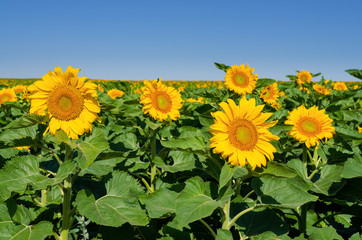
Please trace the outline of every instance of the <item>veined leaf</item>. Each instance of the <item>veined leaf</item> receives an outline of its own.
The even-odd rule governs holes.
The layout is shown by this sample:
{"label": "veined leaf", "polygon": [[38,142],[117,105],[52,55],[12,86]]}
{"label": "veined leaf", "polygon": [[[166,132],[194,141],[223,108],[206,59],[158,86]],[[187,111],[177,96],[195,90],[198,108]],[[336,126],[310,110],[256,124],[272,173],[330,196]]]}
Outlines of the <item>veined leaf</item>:
{"label": "veined leaf", "polygon": [[15,129],[28,127],[36,125],[45,121],[46,121],[47,117],[45,116],[38,115],[25,113],[22,117],[16,119],[6,126],[5,125],[4,129]]}
{"label": "veined leaf", "polygon": [[330,239],[339,240],[343,240],[343,239],[332,226],[328,226],[328,227],[319,228],[315,227],[309,227],[307,230],[307,234],[309,235],[309,239],[312,240],[332,240]]}
{"label": "veined leaf", "polygon": [[143,194],[144,192],[137,180],[133,178],[124,172],[114,172],[112,177],[106,184],[107,194],[104,196],[96,200],[92,193],[84,190],[80,191],[76,197],[76,201],[79,212],[94,222],[101,225],[117,227],[121,226],[125,223],[129,223],[132,225],[143,226],[147,224],[148,222],[147,216],[145,210],[141,209],[138,199],[139,195]]}
{"label": "veined leaf", "polygon": [[144,195],[140,197],[140,199],[141,203],[146,205],[146,208],[151,218],[159,218],[166,214],[171,213],[175,213],[176,207],[175,201],[174,200],[178,197],[179,193],[170,190],[166,188],[162,188],[148,195]]}

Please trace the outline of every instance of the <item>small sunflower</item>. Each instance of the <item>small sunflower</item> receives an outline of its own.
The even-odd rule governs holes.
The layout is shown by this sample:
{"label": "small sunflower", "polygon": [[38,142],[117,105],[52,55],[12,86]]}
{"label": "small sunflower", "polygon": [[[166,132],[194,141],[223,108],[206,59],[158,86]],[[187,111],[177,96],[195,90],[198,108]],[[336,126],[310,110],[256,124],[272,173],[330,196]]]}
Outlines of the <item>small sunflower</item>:
{"label": "small sunflower", "polygon": [[120,90],[116,89],[112,89],[108,91],[107,94],[108,95],[113,99],[115,99],[119,97],[122,97],[124,94],[124,92]]}
{"label": "small sunflower", "polygon": [[100,107],[97,99],[97,85],[89,82],[85,82],[86,77],[78,78],[78,73],[81,69],[76,69],[69,66],[64,74],[60,67],[56,67],[54,72],[50,71],[42,77],[42,80],[38,81],[31,85],[28,89],[30,92],[28,97],[31,101],[30,113],[49,116],[49,125],[47,129],[51,135],[55,135],[57,130],[62,130],[67,134],[69,138],[76,139],[85,132],[90,132],[92,129],[92,122],[99,119],[98,114],[100,111]]}
{"label": "small sunflower", "polygon": [[289,125],[293,125],[293,129],[288,133],[294,138],[300,142],[304,142],[308,148],[312,146],[319,145],[319,140],[325,138],[325,140],[333,137],[334,131],[335,129],[332,125],[332,121],[326,113],[325,115],[325,110],[320,110],[315,106],[311,107],[310,109],[306,109],[304,105],[303,105],[289,113],[289,115],[285,124]]}
{"label": "small sunflower", "polygon": [[278,90],[278,86],[276,82],[266,87],[261,91],[260,96],[264,101],[265,102],[271,104],[275,102],[276,102],[280,95],[279,91]]}
{"label": "small sunflower", "polygon": [[4,88],[0,90],[0,107],[3,103],[4,104],[7,102],[15,102],[17,101],[17,97],[15,93],[14,89],[10,88]]}
{"label": "small sunflower", "polygon": [[297,82],[299,85],[303,85],[306,82],[310,83],[312,78],[312,76],[310,72],[306,71],[301,71],[303,72],[298,72],[297,75]]}
{"label": "small sunflower", "polygon": [[240,66],[234,65],[227,69],[225,77],[225,86],[230,90],[235,92],[240,95],[243,95],[251,93],[255,89],[257,80],[258,80],[258,74],[252,74],[254,70],[254,67],[253,69],[248,66],[248,63],[245,67],[242,63]]}
{"label": "small sunflower", "polygon": [[348,89],[345,83],[343,82],[336,82],[333,87],[334,90],[340,91],[344,91],[348,90]]}
{"label": "small sunflower", "polygon": [[330,94],[330,91],[325,87],[319,84],[314,84],[313,87],[314,90],[319,93],[323,95],[325,95],[325,96]]}
{"label": "small sunflower", "polygon": [[13,88],[16,94],[17,93],[22,93],[26,91],[27,90],[27,86],[25,86],[21,84],[19,85],[17,85],[13,87]]}
{"label": "small sunflower", "polygon": [[256,106],[254,98],[247,100],[244,96],[240,101],[239,106],[237,106],[233,100],[229,99],[225,102],[219,103],[223,111],[219,111],[212,113],[214,120],[214,124],[210,126],[210,132],[215,136],[210,139],[210,148],[214,148],[213,152],[221,155],[225,160],[228,156],[228,162],[233,165],[239,165],[244,166],[248,163],[254,169],[257,167],[265,166],[268,159],[273,160],[274,156],[273,154],[276,150],[270,141],[279,139],[279,137],[270,133],[269,128],[275,125],[277,121],[267,123],[265,122],[273,113],[262,113],[263,105]]}
{"label": "small sunflower", "polygon": [[161,80],[155,80],[153,81],[145,81],[144,84],[145,86],[141,89],[142,94],[140,98],[140,103],[144,105],[143,110],[145,114],[149,113],[151,117],[157,120],[162,121],[166,120],[169,116],[171,120],[177,120],[180,116],[179,110],[182,106],[182,99],[180,94],[177,90],[172,87],[169,87],[163,84]]}
{"label": "small sunflower", "polygon": [[362,134],[362,127],[359,127],[358,125],[358,132]]}
{"label": "small sunflower", "polygon": [[194,102],[203,103],[207,103],[206,99],[205,101],[203,97],[199,97],[198,99],[190,98],[189,98],[185,101],[190,102]]}

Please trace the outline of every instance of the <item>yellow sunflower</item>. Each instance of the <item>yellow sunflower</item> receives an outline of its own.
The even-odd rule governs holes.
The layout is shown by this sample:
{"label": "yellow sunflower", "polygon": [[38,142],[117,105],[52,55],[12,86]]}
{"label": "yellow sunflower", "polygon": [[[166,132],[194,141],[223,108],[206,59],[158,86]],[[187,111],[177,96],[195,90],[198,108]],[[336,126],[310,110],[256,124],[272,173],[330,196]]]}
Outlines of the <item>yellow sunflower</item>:
{"label": "yellow sunflower", "polygon": [[304,142],[308,148],[312,146],[319,145],[319,140],[325,138],[325,140],[333,137],[334,131],[335,129],[332,125],[332,121],[326,113],[325,115],[325,110],[320,110],[315,106],[311,107],[310,109],[306,109],[304,105],[303,105],[289,113],[289,115],[285,124],[289,125],[293,125],[293,129],[288,133],[294,138],[300,142]]}
{"label": "yellow sunflower", "polygon": [[265,122],[273,113],[262,113],[263,105],[256,106],[254,98],[247,100],[244,95],[240,102],[238,107],[233,100],[229,99],[225,102],[219,103],[223,111],[219,111],[212,113],[214,120],[214,124],[210,126],[210,132],[215,136],[210,139],[210,148],[214,148],[213,152],[221,155],[225,160],[228,156],[228,162],[233,165],[239,165],[243,166],[249,163],[252,169],[266,165],[267,159],[273,160],[274,156],[273,154],[276,150],[270,141],[279,139],[279,137],[270,133],[269,128],[275,125],[277,121],[267,123]]}
{"label": "yellow sunflower", "polygon": [[240,66],[234,65],[230,67],[232,68],[227,69],[225,77],[225,84],[226,88],[239,94],[240,95],[244,95],[250,93],[255,89],[257,80],[258,80],[258,74],[252,74],[253,70],[254,72],[254,67],[253,69],[248,66],[248,63],[245,67],[242,63]]}
{"label": "yellow sunflower", "polygon": [[20,85],[22,84],[18,85],[17,85],[13,87],[13,88],[16,94],[17,93],[22,93],[26,91],[27,87],[28,86]]}
{"label": "yellow sunflower", "polygon": [[313,87],[314,90],[319,93],[323,95],[325,95],[325,96],[330,94],[330,91],[325,87],[319,84],[314,84]]}
{"label": "yellow sunflower", "polygon": [[90,132],[92,129],[92,122],[96,120],[100,120],[97,114],[100,112],[100,108],[97,98],[97,85],[89,82],[85,82],[86,77],[78,78],[78,73],[81,69],[76,69],[69,66],[64,74],[60,67],[56,67],[54,72],[50,71],[42,77],[42,80],[38,81],[31,85],[28,89],[30,92],[28,97],[31,101],[30,113],[33,113],[43,115],[47,114],[49,118],[49,125],[47,129],[51,135],[55,134],[57,130],[61,129],[67,134],[69,138],[76,139],[85,132]]}
{"label": "yellow sunflower", "polygon": [[271,104],[275,102],[276,102],[280,95],[280,93],[279,93],[277,84],[276,82],[266,87],[261,91],[260,96],[264,101],[265,102]]}
{"label": "yellow sunflower", "polygon": [[180,116],[179,110],[182,106],[182,99],[180,94],[177,90],[172,87],[168,87],[162,83],[161,79],[159,80],[149,81],[145,81],[144,84],[145,86],[141,89],[142,94],[140,98],[140,103],[144,105],[143,110],[145,114],[149,113],[151,117],[157,120],[162,121],[166,120],[169,116],[171,120],[177,120]]}
{"label": "yellow sunflower", "polygon": [[302,71],[302,72],[297,73],[297,83],[300,85],[304,84],[306,82],[310,83],[312,78],[312,76],[310,72],[306,71]]}
{"label": "yellow sunflower", "polygon": [[4,88],[0,90],[0,107],[3,103],[4,104],[7,102],[15,102],[17,101],[17,97],[15,93],[14,89],[10,88]]}
{"label": "yellow sunflower", "polygon": [[116,89],[112,89],[108,91],[107,94],[108,95],[113,99],[116,99],[118,97],[122,97],[124,94],[124,92],[120,90]]}
{"label": "yellow sunflower", "polygon": [[359,133],[361,133],[362,135],[362,127],[359,127],[358,125],[358,129]]}
{"label": "yellow sunflower", "polygon": [[340,91],[344,91],[348,90],[348,89],[345,83],[343,82],[336,82],[333,87],[334,90]]}

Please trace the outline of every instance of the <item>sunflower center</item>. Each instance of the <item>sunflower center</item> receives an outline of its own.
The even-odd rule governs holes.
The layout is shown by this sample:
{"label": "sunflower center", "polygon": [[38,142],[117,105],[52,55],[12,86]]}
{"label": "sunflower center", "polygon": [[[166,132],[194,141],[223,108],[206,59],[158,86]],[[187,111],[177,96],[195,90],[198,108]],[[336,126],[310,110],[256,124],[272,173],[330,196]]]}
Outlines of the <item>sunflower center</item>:
{"label": "sunflower center", "polygon": [[255,127],[249,120],[243,119],[238,119],[236,120],[230,124],[229,129],[229,139],[231,144],[235,147],[239,148],[240,150],[247,151],[252,150],[255,146],[257,142],[258,138],[258,134]]}
{"label": "sunflower center", "polygon": [[235,85],[237,85],[241,87],[247,86],[249,81],[249,79],[247,75],[243,73],[237,73],[239,74],[235,75],[234,80],[233,78]]}
{"label": "sunflower center", "polygon": [[57,88],[53,91],[48,99],[48,110],[56,119],[68,121],[78,118],[82,111],[84,106],[84,99],[82,93],[76,88],[72,86],[68,86],[62,85]]}
{"label": "sunflower center", "polygon": [[306,76],[304,75],[300,78],[304,81],[306,81]]}
{"label": "sunflower center", "polygon": [[155,91],[155,96],[153,100],[154,104],[155,107],[160,111],[165,113],[169,112],[172,106],[172,102],[171,99],[168,94],[162,91],[157,91],[156,93]]}
{"label": "sunflower center", "polygon": [[11,98],[12,97],[8,94],[6,93],[0,96],[0,102],[6,102],[10,100]]}
{"label": "sunflower center", "polygon": [[320,124],[314,119],[310,118],[304,118],[302,119],[301,119],[298,125],[299,127],[299,131],[305,135],[308,136],[314,136],[319,133],[321,132]]}

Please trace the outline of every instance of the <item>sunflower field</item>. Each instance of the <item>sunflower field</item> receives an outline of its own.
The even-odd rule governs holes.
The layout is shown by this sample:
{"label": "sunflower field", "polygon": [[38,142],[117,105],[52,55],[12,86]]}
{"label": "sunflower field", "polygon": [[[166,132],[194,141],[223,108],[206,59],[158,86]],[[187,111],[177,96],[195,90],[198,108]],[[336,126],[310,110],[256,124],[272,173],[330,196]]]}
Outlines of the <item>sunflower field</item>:
{"label": "sunflower field", "polygon": [[225,72],[225,81],[164,81],[160,79],[149,81],[112,81],[89,79],[77,76],[80,70],[69,66],[65,71],[58,67],[38,79],[0,79],[0,240],[40,240],[47,239],[66,240],[147,239],[172,240],[214,239],[221,240],[244,239],[264,240],[273,239],[309,239],[322,240],[341,239],[362,240],[362,90],[362,70],[352,69],[345,71],[357,78],[355,82],[336,82],[304,70],[288,76],[288,81],[259,78],[256,70],[245,64],[231,66],[215,63],[216,67]]}

